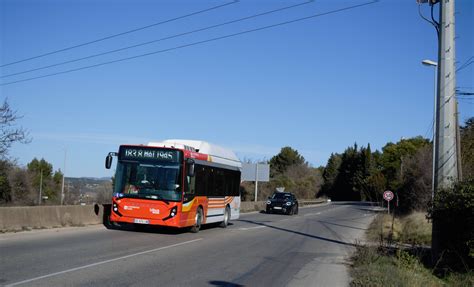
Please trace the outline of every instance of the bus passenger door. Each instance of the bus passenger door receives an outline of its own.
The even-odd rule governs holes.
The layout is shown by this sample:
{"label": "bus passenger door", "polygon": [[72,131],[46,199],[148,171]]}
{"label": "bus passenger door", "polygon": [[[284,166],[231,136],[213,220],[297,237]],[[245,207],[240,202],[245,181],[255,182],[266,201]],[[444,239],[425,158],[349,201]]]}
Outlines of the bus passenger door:
{"label": "bus passenger door", "polygon": [[194,224],[194,215],[196,211],[196,207],[197,203],[195,196],[195,177],[185,176],[184,193],[182,208],[182,212],[180,218],[180,226],[188,226]]}

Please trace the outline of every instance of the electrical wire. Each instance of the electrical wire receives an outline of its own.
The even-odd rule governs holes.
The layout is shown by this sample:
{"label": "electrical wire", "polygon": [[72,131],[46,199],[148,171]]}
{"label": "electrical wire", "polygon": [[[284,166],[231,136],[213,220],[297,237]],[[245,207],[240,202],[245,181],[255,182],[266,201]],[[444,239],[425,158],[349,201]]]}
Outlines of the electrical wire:
{"label": "electrical wire", "polygon": [[239,2],[241,0],[234,0],[231,2],[215,6],[202,10],[181,16],[162,21],[130,30],[101,38],[80,44],[60,49],[46,53],[24,59],[12,62],[6,64],[0,65],[0,67],[4,67],[24,62],[31,60],[40,58],[54,54],[81,47],[110,39],[121,36],[139,31],[153,27],[167,23],[182,19],[200,14],[214,10],[230,5],[234,4]]}
{"label": "electrical wire", "polygon": [[434,12],[434,4],[430,4],[431,8],[431,17],[433,24],[434,22],[433,26],[434,25],[437,32],[437,35],[439,39],[440,33],[439,22],[438,22],[435,20],[433,12]]}
{"label": "electrical wire", "polygon": [[348,6],[341,8],[329,11],[295,19],[274,24],[260,27],[239,32],[218,37],[208,39],[161,50],[115,60],[100,63],[59,72],[15,81],[0,84],[0,86],[4,86],[27,81],[59,75],[102,66],[110,64],[129,60],[148,56],[171,51],[207,43],[242,35],[251,33],[276,27],[282,26],[302,21],[327,15],[338,13],[343,11],[350,10],[361,7],[370,5],[379,2],[379,0],[372,0],[374,1],[367,2],[360,4]]}
{"label": "electrical wire", "polygon": [[436,31],[438,39],[439,39],[439,23],[434,20],[433,13],[433,4],[431,7],[431,16],[433,20],[433,21],[430,20],[423,16],[422,12],[421,11],[421,3],[418,3],[418,10],[420,17],[432,25],[433,25]]}
{"label": "electrical wire", "polygon": [[32,72],[45,69],[63,65],[79,61],[93,58],[134,48],[135,48],[175,38],[196,33],[231,24],[251,19],[278,12],[304,5],[314,2],[314,0],[311,0],[304,2],[280,8],[256,14],[214,25],[213,25],[198,29],[169,36],[162,38],[150,41],[140,43],[133,45],[120,48],[100,53],[78,58],[53,64],[23,71],[15,73],[4,75],[0,77],[1,78],[5,78],[18,75]]}
{"label": "electrical wire", "polygon": [[432,135],[430,136],[432,139],[433,132],[433,128],[434,120],[432,119],[429,125],[426,130],[425,135],[424,133],[424,138],[428,138],[429,135]]}
{"label": "electrical wire", "polygon": [[456,68],[456,72],[458,72],[464,69],[470,65],[474,62],[474,56],[471,56],[469,59],[464,62],[464,64],[462,64],[457,70]]}

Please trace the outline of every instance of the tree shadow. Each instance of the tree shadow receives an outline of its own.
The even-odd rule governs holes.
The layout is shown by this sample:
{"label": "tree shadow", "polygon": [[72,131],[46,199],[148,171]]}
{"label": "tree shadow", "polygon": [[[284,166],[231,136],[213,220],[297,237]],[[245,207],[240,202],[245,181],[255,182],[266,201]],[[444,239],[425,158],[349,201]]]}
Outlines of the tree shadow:
{"label": "tree shadow", "polygon": [[296,234],[307,237],[324,241],[338,244],[348,246],[354,246],[352,247],[358,246],[355,244],[337,240],[323,237],[310,234],[292,230],[290,229],[283,228],[270,225],[260,222],[253,221],[249,220],[237,220],[239,221],[266,227],[277,230]]}
{"label": "tree shadow", "polygon": [[242,285],[230,282],[224,281],[219,281],[213,280],[215,281],[209,281],[209,284],[214,286],[231,287],[242,287],[245,285]]}
{"label": "tree shadow", "polygon": [[366,228],[362,228],[351,226],[350,226],[336,223],[324,221],[316,221],[324,224],[326,224],[333,225],[342,227],[354,229],[361,230],[369,230]]}

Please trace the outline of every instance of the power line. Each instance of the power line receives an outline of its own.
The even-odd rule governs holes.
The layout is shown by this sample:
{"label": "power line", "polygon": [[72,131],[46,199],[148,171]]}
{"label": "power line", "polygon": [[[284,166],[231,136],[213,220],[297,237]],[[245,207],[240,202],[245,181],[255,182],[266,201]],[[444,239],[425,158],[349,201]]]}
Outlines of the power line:
{"label": "power line", "polygon": [[0,65],[0,67],[4,67],[20,63],[39,58],[66,51],[80,47],[107,40],[117,37],[132,33],[167,23],[204,13],[230,5],[235,4],[241,0],[234,0],[228,3],[215,6],[188,14],[181,16],[162,21],[130,30],[101,38],[91,41],[64,48],[50,52],[42,54],[28,58],[12,62],[6,64]]}
{"label": "power line", "polygon": [[474,56],[472,56],[466,60],[463,64],[456,69],[456,72],[458,72],[466,68],[474,62]]}
{"label": "power line", "polygon": [[429,125],[426,130],[425,135],[424,133],[424,138],[428,138],[428,135],[431,135],[432,137],[433,133],[433,126],[434,120],[431,120],[430,124]]}
{"label": "power line", "polygon": [[259,17],[273,13],[278,12],[289,9],[308,4],[314,2],[314,0],[310,0],[305,2],[276,9],[257,14],[218,24],[209,26],[202,28],[169,36],[162,38],[133,45],[124,47],[117,49],[111,50],[104,52],[83,57],[61,62],[28,70],[1,76],[0,78],[5,78],[18,75],[36,71],[54,67],[63,65],[79,61],[93,58],[134,48],[147,45],[158,42],[192,34],[235,23]]}
{"label": "power line", "polygon": [[86,69],[93,68],[110,64],[129,60],[148,56],[171,51],[202,44],[216,41],[237,36],[255,32],[267,29],[290,24],[306,20],[336,13],[361,7],[370,5],[379,2],[379,0],[372,0],[374,1],[367,2],[360,4],[350,6],[312,15],[270,25],[235,33],[200,41],[165,49],[129,57],[119,59],[88,66],[81,67],[64,71],[49,74],[41,76],[24,79],[0,84],[0,86],[4,86],[22,82],[64,74],[78,71]]}
{"label": "power line", "polygon": [[458,72],[466,68],[473,63],[474,63],[474,61],[469,61],[471,62],[466,63],[461,67],[456,70],[456,72]]}

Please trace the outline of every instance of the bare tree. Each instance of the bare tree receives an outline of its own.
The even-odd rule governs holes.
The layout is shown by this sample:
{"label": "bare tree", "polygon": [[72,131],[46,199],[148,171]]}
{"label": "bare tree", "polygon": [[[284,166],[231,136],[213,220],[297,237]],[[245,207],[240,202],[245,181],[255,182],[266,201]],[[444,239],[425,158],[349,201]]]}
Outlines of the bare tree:
{"label": "bare tree", "polygon": [[28,136],[28,132],[21,127],[16,127],[15,124],[16,121],[22,117],[18,116],[16,111],[12,110],[6,98],[3,103],[0,107],[0,157],[4,157],[7,155],[8,151],[12,144],[16,142],[24,143],[28,143],[32,140]]}
{"label": "bare tree", "polygon": [[10,184],[11,190],[11,200],[13,204],[18,205],[32,205],[38,202],[38,193],[32,186],[32,176],[28,173],[26,169],[15,166],[12,166],[9,171],[8,179]]}

